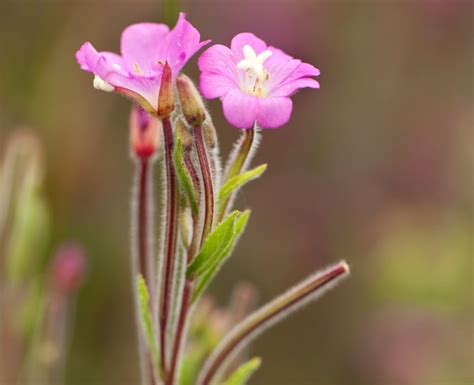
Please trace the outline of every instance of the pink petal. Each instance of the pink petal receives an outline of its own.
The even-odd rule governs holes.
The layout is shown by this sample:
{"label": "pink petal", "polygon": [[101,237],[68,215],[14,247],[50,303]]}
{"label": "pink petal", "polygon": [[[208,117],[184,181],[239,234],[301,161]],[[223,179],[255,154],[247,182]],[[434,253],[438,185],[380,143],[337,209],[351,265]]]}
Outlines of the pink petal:
{"label": "pink petal", "polygon": [[81,69],[89,72],[93,72],[98,59],[99,59],[99,55],[97,51],[90,42],[85,42],[81,47],[76,53],[76,59],[79,64]]}
{"label": "pink petal", "polygon": [[160,75],[154,78],[138,77],[133,77],[125,76],[117,72],[109,72],[103,79],[113,86],[126,89],[134,92],[146,99],[149,104],[156,110],[158,101],[158,97],[161,81]]}
{"label": "pink petal", "polygon": [[310,78],[302,78],[295,80],[286,82],[270,92],[270,97],[285,97],[293,95],[297,91],[302,88],[308,88],[319,89],[320,85],[318,81]]}
{"label": "pink petal", "polygon": [[150,76],[156,75],[154,68],[160,57],[158,56],[160,47],[166,37],[169,33],[169,28],[165,24],[149,23],[139,23],[131,25],[124,30],[121,37],[121,52],[129,72],[137,75]]}
{"label": "pink petal", "polygon": [[271,75],[271,96],[289,96],[295,92],[300,88],[308,87],[315,88],[319,88],[319,82],[309,78],[319,75],[319,70],[313,66],[307,63],[304,63],[297,59],[294,59],[280,50],[270,47],[273,54],[265,63],[265,65]]}
{"label": "pink petal", "polygon": [[230,49],[222,45],[214,45],[205,51],[200,57],[198,61],[198,65],[201,71],[200,84],[201,90],[206,97],[210,99],[223,96],[232,89],[238,88],[239,80],[239,72],[234,55]]}
{"label": "pink petal", "polygon": [[238,61],[232,52],[229,48],[223,45],[217,44],[209,48],[202,53],[198,60],[198,64],[199,68],[202,72],[209,72],[219,74],[230,77],[235,78],[237,73],[237,65]]}
{"label": "pink petal", "polygon": [[240,33],[233,38],[231,44],[231,49],[235,56],[238,62],[244,58],[243,49],[244,45],[250,45],[256,53],[257,55],[267,49],[267,44],[262,40],[258,38],[252,33]]}
{"label": "pink petal", "polygon": [[239,88],[235,81],[225,76],[219,74],[204,72],[202,72],[200,76],[200,89],[203,95],[208,99],[212,99],[224,96],[232,90],[240,89]]}
{"label": "pink petal", "polygon": [[112,71],[120,73],[125,76],[128,75],[126,68],[125,62],[121,56],[111,52],[101,52],[100,51],[99,56],[105,58],[108,68],[112,67]]}
{"label": "pink petal", "polygon": [[167,61],[171,67],[175,76],[184,66],[187,62],[197,51],[210,42],[208,39],[208,41],[200,42],[200,33],[193,25],[186,20],[186,15],[181,12],[178,21],[176,25],[165,38],[165,40],[160,42],[159,47],[158,54],[160,58]]}
{"label": "pink petal", "polygon": [[239,90],[233,90],[226,95],[223,99],[223,104],[224,114],[229,123],[239,128],[244,129],[253,127],[257,117],[258,99],[255,97],[244,93]]}
{"label": "pink petal", "polygon": [[[127,74],[123,60],[119,55],[111,52],[97,52],[93,46],[89,43],[85,43],[76,54],[76,58],[78,62],[83,70],[97,74],[102,77],[99,72],[107,74],[110,72],[118,72],[124,75]],[[100,64],[100,72],[99,69],[99,62]]]}
{"label": "pink petal", "polygon": [[264,64],[266,68],[270,74],[271,78],[271,82],[273,86],[277,86],[289,77],[301,64],[301,60],[294,58],[286,54],[282,51],[278,49],[271,47],[272,55]]}
{"label": "pink petal", "polygon": [[269,98],[259,98],[258,101],[257,122],[260,127],[265,128],[277,128],[282,126],[287,123],[290,118],[292,110],[292,102],[290,98],[286,97],[273,97]]}

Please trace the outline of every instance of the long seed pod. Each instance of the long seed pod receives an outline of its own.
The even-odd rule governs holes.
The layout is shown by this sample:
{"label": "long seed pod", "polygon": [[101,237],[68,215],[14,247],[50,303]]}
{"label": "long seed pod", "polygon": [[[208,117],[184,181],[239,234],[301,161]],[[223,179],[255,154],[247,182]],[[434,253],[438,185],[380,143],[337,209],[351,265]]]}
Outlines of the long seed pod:
{"label": "long seed pod", "polygon": [[349,266],[343,261],[325,270],[316,273],[253,313],[231,330],[214,351],[204,365],[202,370],[198,379],[198,385],[211,385],[219,376],[226,366],[238,352],[252,341],[260,334],[274,324],[293,313],[304,305],[320,297],[329,289],[333,287],[343,278],[348,276],[349,272]]}

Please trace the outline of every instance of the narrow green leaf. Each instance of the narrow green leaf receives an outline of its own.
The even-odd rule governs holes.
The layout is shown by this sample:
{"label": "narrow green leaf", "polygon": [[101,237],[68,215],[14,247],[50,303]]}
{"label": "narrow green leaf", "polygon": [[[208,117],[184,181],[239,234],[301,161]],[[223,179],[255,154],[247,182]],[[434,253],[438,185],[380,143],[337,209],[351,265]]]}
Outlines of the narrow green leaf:
{"label": "narrow green leaf", "polygon": [[186,168],[184,160],[183,150],[183,146],[181,138],[177,138],[177,141],[174,148],[174,161],[176,169],[178,180],[184,192],[190,203],[191,208],[194,214],[198,212],[198,200],[197,193],[194,188],[191,178]]}
{"label": "narrow green leaf", "polygon": [[241,187],[248,182],[257,178],[261,176],[265,171],[267,167],[267,164],[263,164],[253,169],[233,177],[228,180],[221,188],[219,194],[219,201],[225,201],[226,198],[230,196],[230,194]]}
{"label": "narrow green leaf", "polygon": [[153,326],[152,318],[149,306],[149,293],[144,279],[139,273],[137,283],[137,288],[139,299],[139,303],[140,317],[142,324],[144,332],[145,337],[154,362],[157,368],[159,368],[159,364],[158,349],[157,340]]}
{"label": "narrow green leaf", "polygon": [[206,270],[200,275],[194,294],[193,301],[196,301],[218,272],[222,266],[231,255],[238,240],[245,229],[247,223],[250,215],[250,210],[246,210],[235,220],[234,231],[231,242],[227,243],[225,247],[221,251],[218,256],[208,263]]}
{"label": "narrow green leaf", "polygon": [[231,374],[229,378],[221,385],[246,385],[248,381],[254,372],[259,368],[261,364],[261,359],[258,357],[256,357],[243,364]]}
{"label": "narrow green leaf", "polygon": [[229,243],[233,240],[235,232],[235,224],[241,213],[236,210],[229,214],[227,218],[218,225],[211,234],[209,234],[205,240],[202,248],[187,269],[186,274],[188,278],[192,275],[196,274],[200,274],[206,270],[207,268],[227,248]]}

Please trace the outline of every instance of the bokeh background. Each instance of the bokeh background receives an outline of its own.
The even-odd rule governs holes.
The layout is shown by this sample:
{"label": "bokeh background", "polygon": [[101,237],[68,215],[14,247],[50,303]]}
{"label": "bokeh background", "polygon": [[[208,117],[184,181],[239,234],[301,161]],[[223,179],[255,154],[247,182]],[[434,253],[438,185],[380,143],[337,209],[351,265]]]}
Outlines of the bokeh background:
{"label": "bokeh background", "polygon": [[[210,290],[222,304],[227,301],[234,283],[245,280],[258,286],[262,303],[313,271],[340,258],[346,258],[353,270],[352,277],[331,294],[264,334],[252,345],[252,353],[264,357],[263,365],[252,381],[253,385],[466,385],[474,383],[472,223],[473,185],[473,3],[469,1],[443,0],[318,1],[314,0],[188,0],[181,5],[204,38],[226,45],[237,32],[248,31],[321,69],[321,90],[304,90],[295,96],[293,118],[285,128],[266,131],[254,164],[270,163],[266,176],[246,188],[239,197],[236,207],[253,209],[252,219],[238,249]],[[52,219],[51,248],[63,239],[76,239],[88,252],[88,277],[77,298],[76,319],[66,374],[68,385],[138,384],[129,273],[129,199],[133,168],[128,153],[128,100],[93,90],[91,77],[79,70],[73,55],[83,41],[91,40],[98,49],[118,51],[120,31],[129,24],[141,21],[163,21],[163,6],[157,1],[41,1],[1,0],[0,7],[0,152],[9,133],[22,126],[33,130],[43,143],[47,170],[44,189]],[[226,155],[240,132],[225,123],[218,101],[208,103],[219,131],[222,155]],[[187,65],[186,73],[197,80],[196,59]]]}

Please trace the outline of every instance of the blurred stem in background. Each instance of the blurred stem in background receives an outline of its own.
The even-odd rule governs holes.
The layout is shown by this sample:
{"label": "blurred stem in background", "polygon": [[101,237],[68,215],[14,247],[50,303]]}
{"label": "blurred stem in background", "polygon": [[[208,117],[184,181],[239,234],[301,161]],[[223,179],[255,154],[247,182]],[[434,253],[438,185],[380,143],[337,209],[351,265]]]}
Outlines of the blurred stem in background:
{"label": "blurred stem in background", "polygon": [[74,244],[65,244],[57,250],[51,265],[44,256],[48,255],[50,215],[42,193],[43,166],[40,142],[31,132],[25,130],[14,132],[7,142],[0,168],[0,351],[0,382],[10,384],[63,384],[64,366],[67,355],[68,331],[71,326],[71,315],[74,296],[83,279],[85,267],[84,253],[80,247]]}
{"label": "blurred stem in background", "polygon": [[174,25],[178,18],[178,17],[180,10],[180,5],[181,1],[179,0],[162,0],[163,2],[162,8],[163,10],[164,20],[166,24],[170,25]]}
{"label": "blurred stem in background", "polygon": [[49,213],[41,191],[44,169],[41,145],[35,135],[28,130],[17,130],[6,141],[0,166],[0,340],[0,382],[15,383],[21,378],[25,377],[24,369],[26,365],[25,357],[30,348],[32,337],[41,318],[44,291],[42,287],[44,264],[44,254],[49,243]]}
{"label": "blurred stem in background", "polygon": [[72,243],[65,243],[58,248],[52,262],[45,285],[49,286],[44,290],[44,304],[40,310],[44,316],[38,322],[29,353],[28,364],[27,384],[36,385],[58,385],[64,383],[64,372],[72,322],[72,317],[75,293],[83,281],[85,273],[85,255],[80,246]]}

